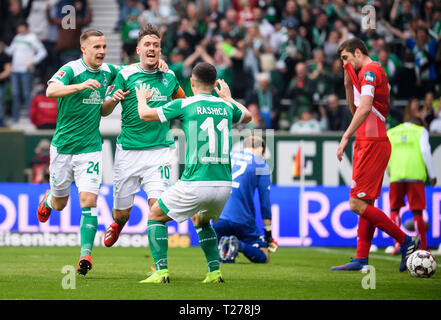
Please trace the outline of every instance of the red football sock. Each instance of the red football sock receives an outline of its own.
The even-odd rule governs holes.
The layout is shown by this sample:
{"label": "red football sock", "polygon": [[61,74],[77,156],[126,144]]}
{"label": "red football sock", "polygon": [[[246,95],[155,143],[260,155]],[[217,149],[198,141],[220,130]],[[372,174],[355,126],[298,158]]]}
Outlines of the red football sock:
{"label": "red football sock", "polygon": [[406,235],[384,212],[377,208],[371,205],[368,205],[362,215],[368,221],[374,226],[385,232],[390,236],[396,240],[401,245],[404,243]]}
{"label": "red football sock", "polygon": [[423,219],[422,215],[414,215],[414,224],[420,238],[420,249],[426,249],[427,244],[426,241],[426,228],[425,223]]}
{"label": "red football sock", "polygon": [[395,211],[396,210],[392,210],[390,215],[390,219],[398,226],[401,226],[401,219],[399,214],[399,210]]}
{"label": "red football sock", "polygon": [[375,230],[375,226],[374,226],[366,219],[362,216],[360,216],[358,225],[357,234],[357,241],[356,258],[359,259],[368,258],[371,244]]}
{"label": "red football sock", "polygon": [[[401,226],[401,218],[399,212],[399,210],[392,210],[390,215],[390,219],[399,227]],[[394,241],[396,242],[395,239]]]}

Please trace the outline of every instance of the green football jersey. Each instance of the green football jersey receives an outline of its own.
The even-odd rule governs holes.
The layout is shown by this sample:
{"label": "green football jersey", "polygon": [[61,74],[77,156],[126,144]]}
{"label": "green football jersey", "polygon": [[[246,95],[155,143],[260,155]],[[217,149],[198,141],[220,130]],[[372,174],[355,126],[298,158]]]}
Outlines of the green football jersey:
{"label": "green football jersey", "polygon": [[64,85],[80,84],[89,79],[94,79],[101,83],[100,88],[94,90],[90,89],[86,89],[58,99],[57,124],[52,143],[57,149],[58,153],[67,154],[76,154],[100,151],[102,150],[102,140],[99,128],[101,117],[101,106],[103,102],[107,88],[114,80],[120,68],[110,64],[104,63],[97,69],[93,69],[87,66],[82,58],[70,62],[61,67],[58,71],[48,82],[57,82]]}
{"label": "green football jersey", "polygon": [[151,90],[155,90],[155,93],[149,102],[149,106],[155,108],[163,105],[172,100],[172,95],[176,93],[180,87],[176,77],[172,71],[164,72],[158,70],[150,71],[143,70],[138,64],[126,67],[122,69],[115,79],[113,83],[109,88],[106,99],[110,98],[114,92],[120,89],[125,93],[128,89],[130,92],[121,102],[122,109],[121,116],[121,132],[117,139],[117,144],[121,144],[123,150],[146,150],[161,147],[168,147],[174,144],[173,138],[170,133],[170,123],[150,122],[146,122],[140,119],[138,111],[138,103],[135,88],[139,87],[141,83],[145,83],[149,85]]}
{"label": "green football jersey", "polygon": [[232,181],[231,170],[230,155],[232,140],[231,132],[233,123],[242,121],[244,115],[241,109],[235,104],[209,94],[199,94],[189,98],[175,100],[161,107],[157,110],[161,122],[166,122],[172,119],[176,118],[181,120],[183,129],[187,140],[186,157],[186,167],[180,179],[184,181]]}

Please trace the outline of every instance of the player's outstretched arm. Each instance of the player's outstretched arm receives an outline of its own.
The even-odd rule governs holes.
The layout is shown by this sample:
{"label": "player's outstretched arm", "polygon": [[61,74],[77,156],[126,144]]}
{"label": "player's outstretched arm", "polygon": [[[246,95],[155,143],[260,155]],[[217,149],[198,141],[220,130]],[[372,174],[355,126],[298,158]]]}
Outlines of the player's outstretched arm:
{"label": "player's outstretched arm", "polygon": [[[233,99],[231,95],[231,92],[227,84],[223,79],[218,79],[215,88],[215,90],[220,98],[224,99],[226,101],[231,102],[238,106],[244,114],[243,118],[242,123],[249,123],[252,119],[252,117],[250,113],[247,108],[240,103]],[[216,86],[219,85],[220,89]]]}
{"label": "player's outstretched arm", "polygon": [[142,83],[139,88],[135,88],[138,102],[138,112],[141,120],[146,121],[160,121],[160,119],[158,115],[157,110],[154,109],[149,107],[147,103],[152,97],[155,93],[154,90],[150,90],[150,85],[146,85],[145,83]]}
{"label": "player's outstretched arm", "polygon": [[84,82],[79,84],[64,85],[58,82],[50,82],[46,91],[46,96],[49,98],[61,98],[75,93],[86,89],[90,89],[94,90],[100,87],[101,85],[97,80],[89,79]]}

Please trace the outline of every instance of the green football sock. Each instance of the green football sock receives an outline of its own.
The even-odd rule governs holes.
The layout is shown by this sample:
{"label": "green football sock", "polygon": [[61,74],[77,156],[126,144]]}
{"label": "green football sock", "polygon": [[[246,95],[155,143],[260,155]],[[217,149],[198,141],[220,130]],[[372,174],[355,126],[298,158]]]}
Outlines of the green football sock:
{"label": "green football sock", "polygon": [[119,226],[124,227],[128,219],[129,218],[121,218],[119,219],[114,219],[114,220]]}
{"label": "green football sock", "polygon": [[96,208],[82,208],[82,215],[80,225],[80,230],[81,242],[80,240],[81,248],[81,252],[80,256],[87,256],[85,255],[91,256],[92,249],[97,229],[98,220],[96,213]]}
{"label": "green football sock", "polygon": [[49,192],[45,199],[44,203],[45,207],[49,209],[53,209],[51,205],[51,199],[52,195],[51,192]]}
{"label": "green football sock", "polygon": [[168,228],[167,223],[153,220],[148,220],[148,235],[149,245],[152,255],[155,264],[156,270],[168,269],[167,255],[168,247]]}
{"label": "green football sock", "polygon": [[208,267],[208,273],[220,269],[219,255],[218,246],[218,242],[217,235],[211,224],[207,223],[209,224],[204,224],[199,226],[195,226],[196,232],[197,232],[200,245],[205,255],[207,261]]}

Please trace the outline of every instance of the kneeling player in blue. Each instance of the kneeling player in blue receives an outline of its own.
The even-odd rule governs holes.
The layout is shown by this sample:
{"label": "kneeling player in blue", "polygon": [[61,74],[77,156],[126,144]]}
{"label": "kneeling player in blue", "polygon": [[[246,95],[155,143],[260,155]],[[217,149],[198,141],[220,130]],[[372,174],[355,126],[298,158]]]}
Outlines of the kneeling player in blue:
{"label": "kneeling player in blue", "polygon": [[[269,255],[268,251],[275,252],[278,246],[272,237],[271,230],[270,179],[270,169],[262,157],[265,151],[265,144],[262,138],[253,136],[244,140],[244,151],[232,151],[231,156],[233,181],[231,194],[227,202],[217,223],[213,226],[219,238],[219,250],[221,262],[231,263],[234,262],[238,252],[242,253],[251,261],[255,263],[269,263]],[[256,188],[259,194],[261,211],[264,224],[264,234],[263,236],[256,223],[255,216],[255,211],[253,199]]]}

